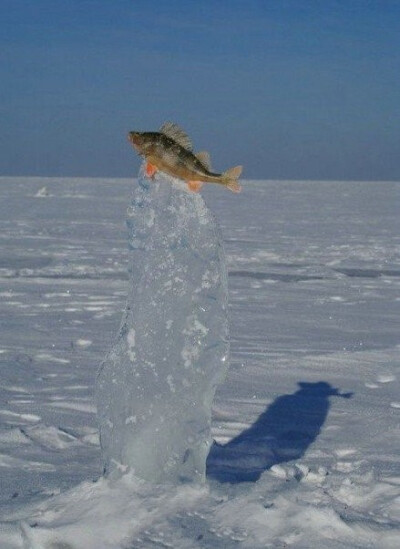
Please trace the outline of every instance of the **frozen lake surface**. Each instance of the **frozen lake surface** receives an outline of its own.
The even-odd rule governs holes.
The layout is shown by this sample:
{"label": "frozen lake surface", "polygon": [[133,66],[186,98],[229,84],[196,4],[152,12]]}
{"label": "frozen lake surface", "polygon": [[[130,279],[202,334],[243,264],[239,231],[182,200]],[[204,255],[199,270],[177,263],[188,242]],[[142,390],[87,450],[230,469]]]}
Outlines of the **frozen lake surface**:
{"label": "frozen lake surface", "polygon": [[112,491],[102,480],[94,397],[95,375],[118,329],[127,294],[128,249],[125,219],[134,181],[117,179],[4,178],[0,178],[0,519],[0,545],[2,549],[25,547],[76,549],[155,548],[255,548],[274,547],[315,548],[398,548],[400,533],[400,183],[359,182],[298,182],[246,181],[239,197],[210,185],[203,194],[222,227],[228,261],[230,302],[231,364],[226,382],[218,390],[214,405],[213,436],[216,442],[209,457],[207,486],[154,487],[128,478]]}

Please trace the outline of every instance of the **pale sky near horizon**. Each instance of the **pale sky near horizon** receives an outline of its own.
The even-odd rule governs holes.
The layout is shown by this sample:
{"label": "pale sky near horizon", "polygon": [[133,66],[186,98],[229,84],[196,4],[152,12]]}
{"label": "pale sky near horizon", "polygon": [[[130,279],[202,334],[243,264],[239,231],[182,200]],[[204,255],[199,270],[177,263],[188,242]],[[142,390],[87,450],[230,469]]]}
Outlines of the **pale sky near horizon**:
{"label": "pale sky near horizon", "polygon": [[400,180],[400,2],[389,0],[264,1],[258,0],[158,0],[0,0],[0,175],[85,176],[128,177],[136,174],[140,161],[125,139],[129,130],[155,130],[166,120],[176,121],[190,134],[196,150],[209,150],[216,172],[237,164],[244,164],[243,178]]}

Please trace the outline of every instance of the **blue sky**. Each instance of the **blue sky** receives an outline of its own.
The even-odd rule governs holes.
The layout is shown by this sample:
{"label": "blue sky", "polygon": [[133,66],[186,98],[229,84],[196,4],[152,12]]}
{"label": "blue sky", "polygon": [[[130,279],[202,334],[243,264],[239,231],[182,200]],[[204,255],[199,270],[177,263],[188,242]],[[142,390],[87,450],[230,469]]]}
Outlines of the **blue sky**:
{"label": "blue sky", "polygon": [[0,175],[95,176],[133,176],[140,162],[125,139],[129,130],[156,130],[166,119],[179,123],[192,137],[196,150],[209,150],[217,172],[239,163],[244,165],[244,177],[272,179],[321,179],[400,180],[400,2],[388,0],[297,0],[158,0],[0,0]]}

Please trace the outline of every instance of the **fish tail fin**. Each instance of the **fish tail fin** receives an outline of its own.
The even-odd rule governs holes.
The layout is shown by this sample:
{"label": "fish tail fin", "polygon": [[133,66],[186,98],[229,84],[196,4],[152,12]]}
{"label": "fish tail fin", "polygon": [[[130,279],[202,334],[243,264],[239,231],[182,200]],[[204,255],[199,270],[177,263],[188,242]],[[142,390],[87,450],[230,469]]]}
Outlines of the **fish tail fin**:
{"label": "fish tail fin", "polygon": [[225,171],[222,175],[222,182],[227,188],[233,192],[237,193],[241,192],[241,187],[237,181],[240,176],[242,172],[242,166],[237,166]]}

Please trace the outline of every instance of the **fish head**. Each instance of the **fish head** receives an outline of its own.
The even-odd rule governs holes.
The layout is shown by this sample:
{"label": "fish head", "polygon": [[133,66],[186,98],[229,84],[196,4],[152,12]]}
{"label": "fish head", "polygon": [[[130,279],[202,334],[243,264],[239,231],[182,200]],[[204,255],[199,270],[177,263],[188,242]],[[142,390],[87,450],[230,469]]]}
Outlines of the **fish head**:
{"label": "fish head", "polygon": [[152,144],[152,140],[151,140],[148,132],[138,132],[132,131],[128,133],[128,140],[133,146],[139,154],[145,154],[147,150]]}

